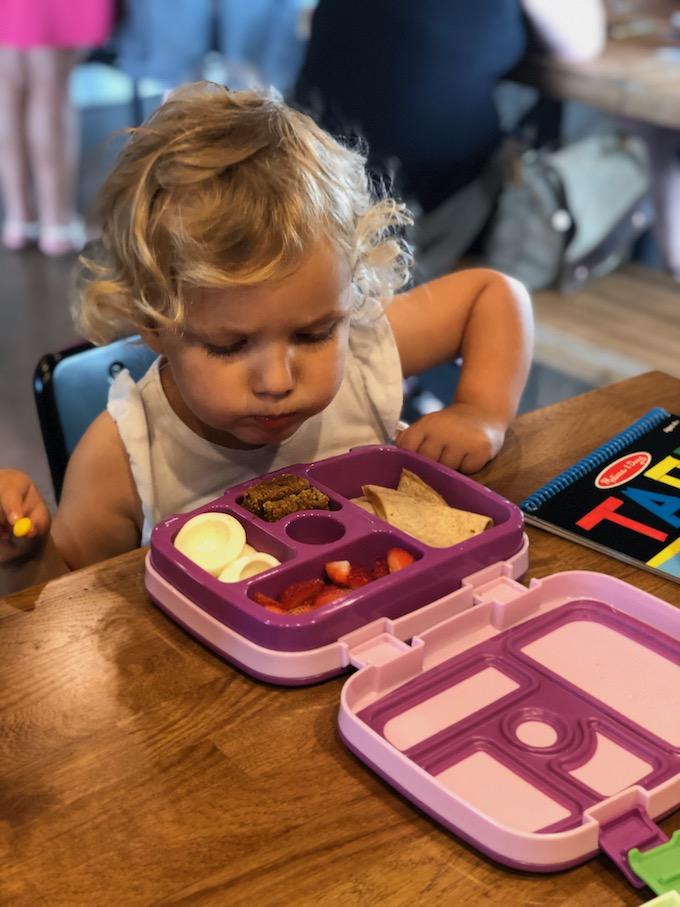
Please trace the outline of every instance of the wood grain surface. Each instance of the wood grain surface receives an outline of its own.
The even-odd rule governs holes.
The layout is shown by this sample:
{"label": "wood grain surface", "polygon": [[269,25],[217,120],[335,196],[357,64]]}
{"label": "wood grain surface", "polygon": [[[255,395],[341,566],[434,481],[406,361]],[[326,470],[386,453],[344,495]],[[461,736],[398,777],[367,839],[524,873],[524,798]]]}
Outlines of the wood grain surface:
{"label": "wood grain surface", "polygon": [[[150,603],[143,590],[143,551],[136,551],[0,601],[0,904],[35,905],[361,905],[639,905],[653,894],[634,890],[603,856],[563,873],[545,874],[514,872],[490,861],[448,833],[387,786],[349,752],[337,737],[336,720],[342,678],[307,688],[281,689],[248,678],[203,648]],[[680,412],[680,380],[660,373],[649,373],[517,418],[502,454],[477,478],[516,501],[656,404]],[[568,569],[602,570],[680,605],[680,586],[540,531],[530,530],[530,577]],[[680,812],[660,823],[668,835],[680,826]]]}
{"label": "wood grain surface", "polygon": [[550,289],[532,293],[536,331],[534,360],[597,387],[627,378],[651,370],[659,370],[680,378],[680,284],[667,274],[635,263],[627,263],[608,275],[594,279],[577,292],[563,293]]}
{"label": "wood grain surface", "polygon": [[608,41],[602,54],[594,60],[576,63],[561,60],[542,54],[529,55],[512,74],[513,79],[538,89],[542,94],[560,100],[581,102],[600,109],[607,113],[667,127],[680,128],[680,94],[677,89],[680,66],[677,55],[680,51],[680,35],[671,31],[668,18],[677,5],[666,1],[648,14],[642,9],[637,19],[647,18],[651,27],[649,33],[641,36]]}

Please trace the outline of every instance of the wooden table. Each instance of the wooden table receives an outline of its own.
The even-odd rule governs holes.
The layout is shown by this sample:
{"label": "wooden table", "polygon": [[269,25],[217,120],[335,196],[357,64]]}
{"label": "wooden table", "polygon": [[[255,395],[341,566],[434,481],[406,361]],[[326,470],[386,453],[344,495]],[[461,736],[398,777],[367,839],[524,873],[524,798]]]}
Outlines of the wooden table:
{"label": "wooden table", "polygon": [[[559,100],[581,102],[600,109],[609,114],[630,118],[653,124],[680,129],[680,41],[677,36],[669,35],[667,24],[658,19],[658,25],[652,33],[643,37],[609,40],[604,51],[596,60],[580,63],[571,63],[541,54],[530,55],[513,73],[511,79],[533,86],[546,96]],[[659,52],[661,48],[673,48],[675,59],[664,58]]]}
{"label": "wooden table", "polygon": [[[0,903],[34,907],[172,904],[211,905],[482,905],[636,905],[652,896],[632,889],[603,857],[569,871],[547,875],[518,873],[495,864],[463,844],[404,800],[347,751],[338,738],[336,717],[342,678],[309,688],[279,689],[247,678],[196,643],[149,602],[143,590],[143,551],[136,551],[0,601],[1,849]],[[680,412],[680,381],[655,371],[523,416],[516,421],[503,452],[478,478],[516,501],[657,403]],[[680,586],[531,528],[530,577],[574,568],[606,571],[680,606]],[[667,834],[680,827],[680,811],[661,823]]]}

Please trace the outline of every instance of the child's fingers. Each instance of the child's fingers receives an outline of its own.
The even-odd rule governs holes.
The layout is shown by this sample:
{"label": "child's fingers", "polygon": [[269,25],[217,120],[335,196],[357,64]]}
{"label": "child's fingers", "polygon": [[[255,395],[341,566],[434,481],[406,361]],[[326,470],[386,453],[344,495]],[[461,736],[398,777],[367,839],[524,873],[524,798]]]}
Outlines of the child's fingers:
{"label": "child's fingers", "polygon": [[428,435],[422,441],[417,450],[418,453],[436,462],[440,462],[443,454],[445,445],[443,441],[436,436]]}
{"label": "child's fingers", "polygon": [[450,468],[461,472],[465,471],[463,467],[465,456],[465,452],[457,445],[447,444],[443,446],[437,461]]}
{"label": "child's fingers", "polygon": [[459,466],[459,471],[465,474],[472,474],[478,472],[485,465],[489,458],[478,452],[469,452],[464,455]]}
{"label": "child's fingers", "polygon": [[[402,432],[394,441],[398,447],[418,453],[428,458],[438,462],[441,460],[445,450],[445,443],[441,438],[426,431],[417,423]],[[457,462],[453,467],[456,468]]]}
{"label": "child's fingers", "polygon": [[51,520],[48,508],[30,478],[24,473],[14,470],[0,470],[0,564],[6,564],[29,554],[35,546],[34,540],[49,531]]}
{"label": "child's fingers", "polygon": [[16,521],[24,515],[24,497],[29,488],[22,488],[19,483],[0,492],[0,518],[4,527],[12,527]]}
{"label": "child's fingers", "polygon": [[23,535],[29,538],[33,538],[44,535],[49,529],[51,522],[51,517],[47,505],[33,484],[31,484],[24,501],[24,512],[21,520],[31,521],[26,525],[19,526],[17,521],[12,528],[16,536],[17,530],[21,529]]}
{"label": "child's fingers", "polygon": [[395,441],[396,446],[406,450],[410,450],[416,452],[422,440],[423,434],[416,424],[402,431],[396,436]]}
{"label": "child's fingers", "polygon": [[28,477],[18,474],[11,485],[0,492],[0,526],[9,537],[25,537],[33,538],[43,534],[49,529],[50,521],[49,511],[44,501],[35,487]]}

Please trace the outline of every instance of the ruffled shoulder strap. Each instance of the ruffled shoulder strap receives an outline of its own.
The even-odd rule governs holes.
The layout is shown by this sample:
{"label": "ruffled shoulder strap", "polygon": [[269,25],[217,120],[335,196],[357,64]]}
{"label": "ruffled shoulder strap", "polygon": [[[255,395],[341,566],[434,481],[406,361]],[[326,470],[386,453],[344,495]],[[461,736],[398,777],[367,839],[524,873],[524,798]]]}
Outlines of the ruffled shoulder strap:
{"label": "ruffled shoulder strap", "polygon": [[360,377],[364,387],[367,399],[372,405],[387,439],[393,439],[398,429],[400,415],[403,403],[403,377],[400,356],[389,321],[380,302],[374,299],[368,299],[363,303],[359,316],[351,322],[349,338],[350,351],[357,364]]}
{"label": "ruffled shoulder strap", "polygon": [[[150,450],[150,440],[146,412],[140,390],[127,369],[123,369],[117,375],[109,391],[107,410],[115,422],[129,458],[130,466],[142,507],[144,520],[143,524],[141,545],[148,544],[154,521],[154,497]],[[158,370],[158,360],[151,365],[148,374],[153,370]]]}

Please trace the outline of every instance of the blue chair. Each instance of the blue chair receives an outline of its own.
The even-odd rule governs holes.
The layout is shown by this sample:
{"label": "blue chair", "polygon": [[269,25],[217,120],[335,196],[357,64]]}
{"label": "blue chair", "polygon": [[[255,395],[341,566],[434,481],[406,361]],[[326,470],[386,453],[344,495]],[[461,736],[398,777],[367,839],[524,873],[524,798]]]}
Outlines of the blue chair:
{"label": "blue chair", "polygon": [[43,356],[36,367],[33,380],[34,396],[44,445],[46,452],[56,499],[60,498],[67,462],[74,448],[89,425],[106,407],[109,387],[118,373],[126,367],[135,381],[140,379],[156,356],[136,335],[99,347],[85,342],[56,353]]}

